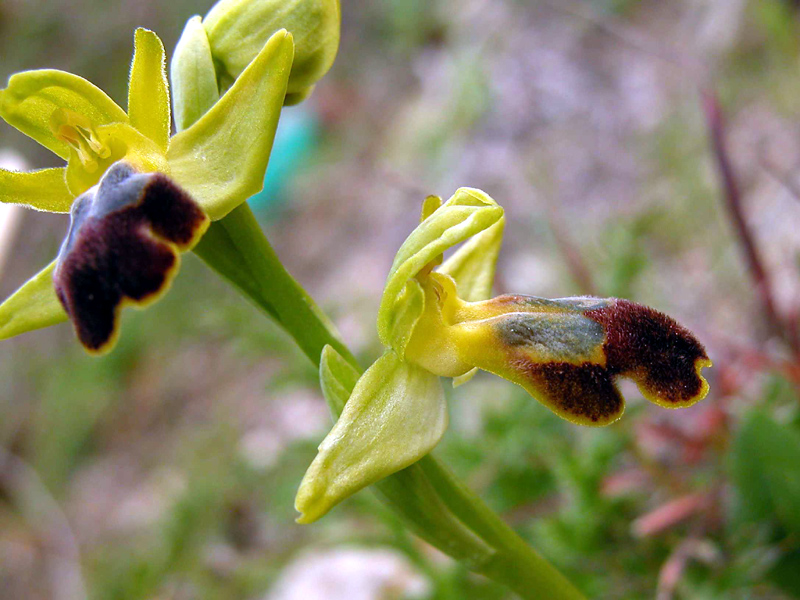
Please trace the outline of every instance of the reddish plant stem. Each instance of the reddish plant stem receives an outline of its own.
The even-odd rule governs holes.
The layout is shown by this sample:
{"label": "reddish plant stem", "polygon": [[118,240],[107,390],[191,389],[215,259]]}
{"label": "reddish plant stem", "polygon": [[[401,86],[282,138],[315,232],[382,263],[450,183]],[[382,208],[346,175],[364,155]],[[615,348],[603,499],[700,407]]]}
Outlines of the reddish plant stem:
{"label": "reddish plant stem", "polygon": [[725,202],[738,240],[741,247],[768,325],[772,333],[787,341],[796,354],[797,349],[792,336],[787,336],[787,329],[776,309],[769,277],[758,249],[755,243],[753,234],[744,217],[741,192],[730,157],[727,144],[724,119],[718,97],[712,88],[706,87],[701,89],[702,104],[711,139],[713,152],[721,180]]}
{"label": "reddish plant stem", "polygon": [[557,245],[565,261],[570,274],[584,295],[598,296],[598,290],[591,272],[580,250],[574,243],[568,234],[559,215],[554,208],[549,207],[548,216],[549,224]]}

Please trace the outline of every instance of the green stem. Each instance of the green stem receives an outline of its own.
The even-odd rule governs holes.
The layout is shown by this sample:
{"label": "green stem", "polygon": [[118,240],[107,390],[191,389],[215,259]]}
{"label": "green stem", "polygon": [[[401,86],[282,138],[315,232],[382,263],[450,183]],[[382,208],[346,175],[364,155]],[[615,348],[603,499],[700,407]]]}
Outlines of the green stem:
{"label": "green stem", "polygon": [[474,493],[465,485],[442,463],[429,454],[418,463],[445,504],[460,520],[498,551],[488,562],[474,570],[490,578],[503,583],[523,597],[551,598],[580,599],[585,598],[567,578],[530,546]]}
{"label": "green stem", "polygon": [[[470,569],[510,588],[523,598],[542,600],[577,600],[585,598],[567,579],[519,537],[506,523],[430,454],[410,467],[374,485],[380,497],[410,525],[418,535],[449,555],[465,563]],[[206,263],[285,328],[312,362],[318,367],[323,348],[329,344],[344,358],[361,372],[354,357],[336,333],[333,326],[310,297],[286,270],[275,253],[248,206],[244,204],[222,220],[214,223],[194,250]]]}
{"label": "green stem", "polygon": [[324,345],[330,345],[353,366],[358,367],[357,361],[335,331],[334,326],[305,291],[285,269],[263,232],[248,204],[244,203],[220,221],[213,222],[199,243],[194,247],[194,252],[215,271],[230,282],[280,324],[295,340],[305,354],[318,367]]}

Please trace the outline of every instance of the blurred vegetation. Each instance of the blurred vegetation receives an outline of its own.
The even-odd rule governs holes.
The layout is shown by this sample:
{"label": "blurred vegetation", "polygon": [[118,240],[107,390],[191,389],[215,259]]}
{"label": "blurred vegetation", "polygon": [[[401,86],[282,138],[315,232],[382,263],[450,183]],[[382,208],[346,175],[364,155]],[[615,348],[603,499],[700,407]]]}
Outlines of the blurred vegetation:
{"label": "blurred vegetation", "polygon": [[[485,374],[451,393],[452,425],[437,453],[525,537],[592,597],[612,599],[800,598],[800,359],[787,346],[770,337],[723,201],[695,83],[684,70],[647,49],[661,46],[704,63],[728,113],[726,129],[747,215],[772,278],[778,308],[791,327],[800,307],[800,202],[791,189],[800,165],[800,22],[795,1],[755,0],[737,2],[596,0],[584,2],[492,2],[343,0],[343,45],[336,64],[304,109],[321,125],[301,168],[286,174],[280,208],[267,202],[260,215],[282,259],[332,316],[365,364],[379,352],[373,322],[385,274],[426,193],[448,195],[459,185],[482,187],[508,209],[509,227],[499,272],[500,291],[564,297],[582,292],[570,249],[590,274],[592,291],[649,303],[688,324],[709,347],[711,394],[691,410],[666,411],[644,403],[632,388],[626,417],[606,430],[581,429],[560,420],[520,390]],[[506,591],[468,573],[412,537],[365,491],[313,526],[294,525],[293,494],[330,422],[312,370],[287,336],[188,255],[170,294],[146,312],[126,311],[120,345],[109,357],[85,357],[65,325],[0,344],[0,599],[79,598],[84,587],[90,599],[286,599],[287,573],[309,553],[352,547],[392,549],[429,583],[421,597],[438,600],[508,598]],[[125,3],[1,0],[0,5],[0,77],[25,68],[59,67],[82,74],[119,99],[123,98],[134,26],[150,26],[173,48],[185,20],[213,2]],[[3,298],[56,253],[65,220],[29,213],[0,283]],[[0,147],[14,147],[37,167],[52,159],[3,126]],[[407,576],[386,584],[375,598],[403,598]],[[64,535],[78,545],[79,557],[63,553]],[[339,599],[333,586],[319,596]]]}

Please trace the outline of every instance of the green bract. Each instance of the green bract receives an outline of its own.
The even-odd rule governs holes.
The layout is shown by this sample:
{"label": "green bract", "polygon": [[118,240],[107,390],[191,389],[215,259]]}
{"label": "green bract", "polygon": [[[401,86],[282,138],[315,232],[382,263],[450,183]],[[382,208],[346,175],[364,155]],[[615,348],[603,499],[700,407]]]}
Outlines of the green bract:
{"label": "green bract", "polygon": [[[421,222],[399,249],[389,274],[378,314],[378,333],[387,351],[359,378],[334,428],[320,445],[318,454],[301,483],[296,502],[300,522],[312,522],[354,492],[416,462],[436,446],[447,426],[447,413],[439,377],[451,377],[456,385],[466,382],[478,368],[492,372],[518,384],[560,416],[577,424],[597,426],[611,423],[620,417],[625,405],[614,382],[618,376],[634,379],[645,398],[672,409],[691,405],[705,396],[709,387],[699,371],[711,364],[702,345],[685,329],[658,311],[623,300],[583,297],[552,300],[527,296],[489,297],[504,226],[503,209],[480,190],[461,188],[444,205],[438,197],[428,197],[423,205]],[[330,350],[322,354],[321,383],[326,396],[339,395],[345,387]],[[442,253],[466,241],[444,264]]]}
{"label": "green bract", "polygon": [[[0,91],[0,117],[68,162],[65,167],[25,173],[0,171],[0,200],[50,212],[69,212],[76,198],[95,194],[99,183],[112,165],[125,164],[124,173],[161,174],[191,196],[212,221],[223,217],[261,188],[291,69],[294,51],[292,36],[285,29],[277,32],[262,46],[226,93],[191,126],[170,138],[170,98],[163,45],[154,32],[139,28],[135,35],[135,49],[130,75],[127,113],[98,88],[77,75],[55,70],[28,71],[12,75],[6,89]],[[53,263],[30,280],[0,306],[0,340],[68,319],[53,289]],[[189,250],[198,237],[193,236],[188,244],[165,242],[175,252]]]}

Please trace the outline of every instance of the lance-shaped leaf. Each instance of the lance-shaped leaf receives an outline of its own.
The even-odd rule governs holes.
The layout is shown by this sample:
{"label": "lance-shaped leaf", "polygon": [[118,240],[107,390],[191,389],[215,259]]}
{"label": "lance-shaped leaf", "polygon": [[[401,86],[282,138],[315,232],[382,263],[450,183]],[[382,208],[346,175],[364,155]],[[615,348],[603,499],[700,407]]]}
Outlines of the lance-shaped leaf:
{"label": "lance-shaped leaf", "polygon": [[199,16],[195,16],[188,20],[173,54],[170,69],[175,124],[179,132],[186,129],[199,119],[219,98],[219,91],[214,63],[208,38]]}
{"label": "lance-shaped leaf", "polygon": [[15,74],[9,80],[8,87],[0,92],[0,116],[10,124],[66,160],[70,155],[70,144],[57,136],[52,119],[57,110],[66,116],[77,115],[81,118],[80,127],[88,126],[92,128],[115,122],[128,123],[128,116],[105,92],[79,76],[58,70],[34,70]]}
{"label": "lance-shaped leaf", "polygon": [[296,508],[301,514],[297,522],[308,523],[321,517],[340,501],[367,486],[416,462],[436,445],[444,433],[448,422],[447,410],[442,387],[436,376],[425,370],[402,360],[390,349],[370,367],[359,380],[337,423],[319,447],[319,453],[305,475],[297,494]]}
{"label": "lance-shaped leaf", "polygon": [[64,168],[52,168],[29,172],[19,172],[0,169],[0,202],[7,203],[20,204],[33,209],[50,212],[68,213],[73,201],[73,196],[66,185]]}
{"label": "lance-shaped leaf", "polygon": [[221,99],[192,126],[173,137],[167,154],[171,176],[195,198],[213,220],[220,219],[263,187],[263,179],[284,98],[293,55],[292,37],[284,29],[272,36],[258,55],[241,74]]}
{"label": "lance-shaped leaf", "polygon": [[132,126],[156,143],[162,152],[166,152],[169,143],[171,123],[170,112],[169,89],[166,73],[166,59],[163,44],[155,33],[143,28],[138,28],[135,33],[134,54],[130,72],[128,92],[128,115]]}
{"label": "lance-shaped leaf", "polygon": [[12,295],[0,305],[0,339],[6,339],[33,330],[50,326],[66,321],[68,318],[56,295],[53,284],[54,261],[27,282]]}
{"label": "lance-shaped leaf", "polygon": [[433,261],[437,260],[443,252],[490,227],[503,217],[503,210],[488,196],[479,190],[468,188],[460,188],[452,197],[423,221],[406,240],[397,253],[385,287],[378,316],[378,333],[384,345],[391,346],[393,333],[396,329],[394,322],[398,316],[397,304],[401,293],[405,288],[407,282],[418,274]]}

